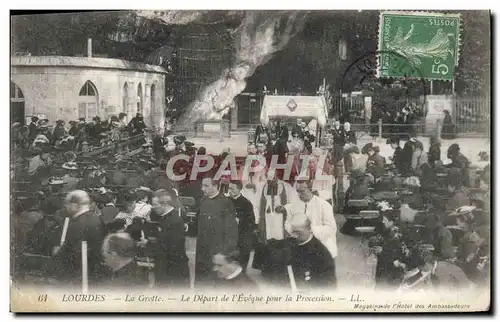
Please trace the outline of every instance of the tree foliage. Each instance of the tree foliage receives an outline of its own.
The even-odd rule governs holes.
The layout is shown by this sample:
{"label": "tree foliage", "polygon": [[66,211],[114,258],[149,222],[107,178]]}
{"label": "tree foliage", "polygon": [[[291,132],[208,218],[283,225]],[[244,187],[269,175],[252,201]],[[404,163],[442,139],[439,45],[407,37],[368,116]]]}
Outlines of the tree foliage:
{"label": "tree foliage", "polygon": [[138,17],[132,12],[110,11],[108,12],[94,12],[59,14],[41,14],[12,17],[12,52],[28,52],[34,55],[46,55],[79,56],[86,54],[87,38],[93,38],[93,52],[98,55],[102,55],[113,58],[121,58],[136,61],[141,61],[153,50],[164,44],[168,39],[168,32],[165,26],[156,22]]}
{"label": "tree foliage", "polygon": [[456,90],[458,93],[469,94],[489,95],[491,82],[490,80],[491,52],[491,17],[489,11],[461,11],[462,28],[460,54],[458,66],[456,74]]}

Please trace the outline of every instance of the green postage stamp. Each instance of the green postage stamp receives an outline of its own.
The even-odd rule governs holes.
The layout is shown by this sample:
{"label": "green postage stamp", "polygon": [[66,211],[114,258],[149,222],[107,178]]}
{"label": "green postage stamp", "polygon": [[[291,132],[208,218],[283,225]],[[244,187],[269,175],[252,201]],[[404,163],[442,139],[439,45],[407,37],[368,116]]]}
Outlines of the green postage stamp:
{"label": "green postage stamp", "polygon": [[460,15],[428,12],[408,12],[387,11],[381,12],[379,30],[379,65],[378,75],[383,78],[392,77],[414,77],[432,80],[452,80],[458,61],[460,38]]}

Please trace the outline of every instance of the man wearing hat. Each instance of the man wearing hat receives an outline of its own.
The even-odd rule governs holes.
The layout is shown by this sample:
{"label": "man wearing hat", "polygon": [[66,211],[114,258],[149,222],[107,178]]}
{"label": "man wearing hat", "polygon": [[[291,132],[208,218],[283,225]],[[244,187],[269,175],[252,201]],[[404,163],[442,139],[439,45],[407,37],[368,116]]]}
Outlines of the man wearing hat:
{"label": "man wearing hat", "polygon": [[398,137],[394,135],[391,135],[389,139],[388,139],[386,143],[390,145],[394,150],[393,156],[389,157],[392,161],[398,173],[400,173],[400,174],[404,172],[404,159],[403,150],[400,146],[400,141]]}
{"label": "man wearing hat", "polygon": [[463,185],[464,179],[459,169],[452,169],[448,175],[448,190],[451,195],[446,204],[446,211],[453,211],[462,206],[470,205],[470,201],[467,193]]}
{"label": "man wearing hat", "polygon": [[72,120],[73,121],[69,121],[70,128],[68,132],[69,135],[75,137],[77,135],[78,131],[78,126],[77,128],[78,123],[77,122]]}
{"label": "man wearing hat", "polygon": [[78,119],[77,129],[76,132],[75,136],[78,136],[82,129],[84,129],[86,125],[86,121],[84,117],[82,117]]}
{"label": "man wearing hat", "polygon": [[98,146],[99,144],[100,135],[101,131],[101,120],[99,116],[96,116],[92,118],[92,122],[91,122],[87,124],[89,137],[90,140],[94,146]]}
{"label": "man wearing hat", "polygon": [[296,137],[302,139],[303,137],[303,129],[301,125],[302,121],[302,119],[300,118],[298,118],[295,124],[293,124],[291,132],[292,137]]}
{"label": "man wearing hat", "polygon": [[86,141],[88,145],[89,139],[89,134],[87,125],[84,118],[80,118],[79,120],[80,122],[77,127],[78,131],[75,138],[76,150],[79,151],[81,150],[84,143]]}
{"label": "man wearing hat", "polygon": [[343,151],[345,143],[345,136],[344,129],[345,128],[341,127],[340,121],[335,121],[332,130],[332,135],[334,144],[333,147],[333,152],[332,159],[334,162],[336,164],[343,159],[343,155],[344,153]]}
{"label": "man wearing hat", "polygon": [[153,152],[156,159],[157,160],[159,160],[166,156],[166,151],[165,146],[168,142],[167,138],[163,136],[163,132],[161,128],[160,128],[156,130],[155,135],[152,141],[153,147]]}
{"label": "man wearing hat", "polygon": [[144,122],[144,119],[141,113],[137,113],[135,117],[129,122],[128,126],[130,133],[131,136],[141,135],[146,127],[146,126]]}
{"label": "man wearing hat", "polygon": [[32,116],[31,118],[31,122],[28,126],[28,137],[30,142],[34,142],[33,141],[38,133],[38,124],[39,118],[36,116]]}
{"label": "man wearing hat", "polygon": [[251,143],[254,143],[265,142],[265,145],[266,144],[271,141],[270,138],[269,130],[268,129],[265,125],[261,124],[259,124],[256,128],[254,142]]}
{"label": "man wearing hat", "polygon": [[195,144],[193,142],[189,141],[185,141],[184,144],[186,150],[186,154],[191,157],[195,155],[196,153],[196,148],[194,146]]}
{"label": "man wearing hat", "polygon": [[462,176],[464,180],[464,185],[468,187],[470,186],[468,170],[470,166],[470,162],[460,151],[460,146],[455,143],[448,148],[447,152],[447,156],[452,162],[446,167],[459,169]]}
{"label": "man wearing hat", "polygon": [[57,120],[56,123],[56,125],[54,129],[52,135],[53,139],[54,140],[50,143],[59,145],[61,140],[66,136],[66,133],[65,124],[64,120]]}
{"label": "man wearing hat", "polygon": [[418,140],[414,137],[411,137],[405,144],[402,151],[403,167],[403,174],[408,175],[411,173],[412,165],[413,154],[415,150],[415,144]]}

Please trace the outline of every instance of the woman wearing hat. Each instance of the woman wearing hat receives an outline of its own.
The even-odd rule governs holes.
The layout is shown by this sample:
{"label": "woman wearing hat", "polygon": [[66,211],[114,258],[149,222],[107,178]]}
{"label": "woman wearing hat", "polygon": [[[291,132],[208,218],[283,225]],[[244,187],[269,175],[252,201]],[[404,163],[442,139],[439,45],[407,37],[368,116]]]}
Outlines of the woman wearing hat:
{"label": "woman wearing hat", "polygon": [[460,146],[455,143],[448,148],[447,152],[447,156],[452,162],[446,167],[451,168],[455,168],[460,170],[460,173],[463,178],[463,183],[466,187],[470,186],[469,178],[469,174],[468,170],[470,166],[470,162],[460,151]]}
{"label": "woman wearing hat", "polygon": [[123,113],[119,113],[118,119],[119,124],[120,136],[122,139],[128,137],[128,131],[127,133],[128,128],[128,125],[126,120],[127,116],[127,114],[122,112]]}
{"label": "woman wearing hat", "polygon": [[47,179],[50,177],[50,172],[52,164],[52,160],[50,156],[50,152],[52,151],[51,146],[47,144],[41,144],[36,150],[38,154],[30,160],[28,169],[28,173],[32,178],[39,177]]}
{"label": "woman wearing hat", "polygon": [[78,132],[78,127],[77,129],[78,122],[71,120],[70,122],[69,120],[70,129],[69,127],[68,133],[69,135],[74,137],[76,136]]}
{"label": "woman wearing hat", "polygon": [[379,153],[380,150],[378,146],[369,146],[368,148],[367,146],[367,151],[368,157],[366,171],[374,176],[375,180],[376,179],[380,177],[386,173],[385,166],[385,160]]}
{"label": "woman wearing hat", "polygon": [[38,146],[45,144],[50,144],[50,142],[51,142],[47,133],[48,133],[48,131],[47,124],[44,122],[40,122],[41,124],[39,128],[39,133],[36,137],[33,142],[33,148],[35,148]]}
{"label": "woman wearing hat", "polygon": [[345,204],[351,199],[363,199],[369,196],[369,189],[366,180],[366,174],[358,170],[353,170],[350,175],[350,183],[348,188],[345,193]]}
{"label": "woman wearing hat", "polygon": [[403,263],[408,262],[408,253],[406,253],[399,229],[396,225],[398,218],[396,211],[392,209],[388,209],[381,211],[382,219],[381,238],[378,238],[379,242],[371,247],[373,252],[377,255],[377,263],[375,271],[375,275],[376,287],[380,289],[395,289],[401,284],[404,274],[404,267]]}
{"label": "woman wearing hat", "polygon": [[348,152],[346,151],[352,146],[356,146],[357,142],[356,133],[351,129],[351,125],[349,122],[345,122],[343,126],[344,131],[343,132],[345,145],[344,148],[345,148],[344,153],[344,164],[345,170],[347,173],[351,171],[352,171],[352,160]]}
{"label": "woman wearing hat", "polygon": [[136,207],[136,202],[137,198],[135,192],[129,191],[122,195],[122,199],[121,201],[123,204],[122,212],[121,210],[115,218],[116,219],[124,219],[126,223],[126,227],[128,227],[131,223],[132,225],[132,220],[136,215],[135,211]]}
{"label": "woman wearing hat", "polygon": [[416,291],[421,290],[425,291],[428,290],[460,291],[472,286],[471,282],[460,267],[453,262],[440,260],[433,255],[432,250],[419,246],[412,249],[412,258],[411,265],[412,269],[408,270],[401,285],[401,290],[405,291],[412,290]]}
{"label": "woman wearing hat", "polygon": [[62,178],[64,185],[59,192],[63,192],[67,193],[77,189],[78,183],[79,181],[77,177],[78,173],[78,168],[77,164],[73,161],[68,161],[70,162],[65,162],[61,167],[65,170],[65,174]]}
{"label": "woman wearing hat", "polygon": [[52,135],[53,139],[52,143],[58,145],[59,145],[61,141],[65,136],[67,133],[66,134],[65,124],[64,120],[57,120],[56,123],[56,125],[53,131]]}
{"label": "woman wearing hat", "polygon": [[428,161],[430,166],[434,167],[436,162],[440,162],[441,160],[441,144],[438,139],[437,136],[433,135],[430,138],[430,144],[428,152]]}
{"label": "woman wearing hat", "polygon": [[449,111],[448,110],[444,110],[444,116],[441,134],[441,138],[444,139],[454,139],[455,137],[455,127],[453,123],[452,118]]}
{"label": "woman wearing hat", "polygon": [[448,176],[448,190],[451,196],[448,200],[445,207],[446,211],[450,212],[455,210],[460,207],[470,205],[470,201],[467,193],[463,185],[464,179],[462,175],[458,169],[452,169]]}

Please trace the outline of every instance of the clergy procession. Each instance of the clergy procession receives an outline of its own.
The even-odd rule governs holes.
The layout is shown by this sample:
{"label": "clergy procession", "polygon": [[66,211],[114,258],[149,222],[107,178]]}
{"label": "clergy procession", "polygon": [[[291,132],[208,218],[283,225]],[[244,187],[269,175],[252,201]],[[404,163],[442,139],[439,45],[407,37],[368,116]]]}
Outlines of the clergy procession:
{"label": "clergy procession", "polygon": [[[352,130],[350,124],[333,120],[331,128],[324,128],[321,135],[301,120],[274,119],[249,132],[247,157],[234,156],[229,149],[220,155],[211,155],[204,146],[197,147],[183,135],[146,127],[139,113],[127,125],[124,114],[105,121],[95,118],[88,124],[83,118],[69,128],[60,120],[51,132],[46,121],[33,117],[28,127],[12,124],[11,143],[11,220],[12,272],[17,283],[31,283],[84,290],[107,289],[192,289],[196,290],[231,289],[257,291],[265,287],[289,289],[302,292],[334,291],[339,283],[348,286],[351,281],[338,281],[339,262],[353,254],[339,252],[338,241],[348,235],[366,250],[363,261],[376,260],[372,277],[377,290],[415,291],[484,286],[489,282],[490,164],[476,170],[457,144],[451,144],[442,159],[441,138],[432,137],[427,152],[422,141],[413,135],[402,145],[399,136],[391,135],[386,141],[374,140],[362,146],[358,145],[360,134]],[[393,148],[393,155],[382,155],[381,146]],[[227,162],[232,156],[236,161],[237,169]],[[265,165],[258,167],[259,160],[260,156]]]}

